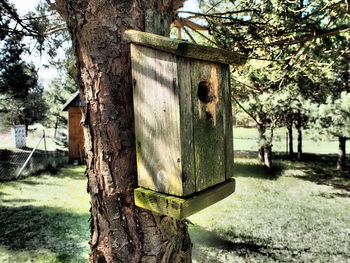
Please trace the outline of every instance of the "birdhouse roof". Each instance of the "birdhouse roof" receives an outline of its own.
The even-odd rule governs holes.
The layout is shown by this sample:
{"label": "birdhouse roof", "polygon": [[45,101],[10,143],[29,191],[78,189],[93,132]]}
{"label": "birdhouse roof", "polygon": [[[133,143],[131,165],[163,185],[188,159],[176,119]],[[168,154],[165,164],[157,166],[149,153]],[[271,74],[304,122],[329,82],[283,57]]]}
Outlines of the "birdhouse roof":
{"label": "birdhouse roof", "polygon": [[221,63],[226,64],[236,65],[236,66],[245,64],[246,60],[246,56],[240,53],[236,52],[232,52],[225,50],[217,48],[206,46],[194,44],[186,41],[181,40],[173,39],[150,33],[133,30],[127,30],[124,35],[127,40],[133,43],[144,46],[149,47],[170,53],[180,56],[197,59],[208,61]]}
{"label": "birdhouse roof", "polygon": [[81,105],[79,94],[79,91],[75,92],[72,96],[72,97],[69,98],[63,106],[62,109],[62,111],[66,111],[70,108],[68,107],[80,107]]}

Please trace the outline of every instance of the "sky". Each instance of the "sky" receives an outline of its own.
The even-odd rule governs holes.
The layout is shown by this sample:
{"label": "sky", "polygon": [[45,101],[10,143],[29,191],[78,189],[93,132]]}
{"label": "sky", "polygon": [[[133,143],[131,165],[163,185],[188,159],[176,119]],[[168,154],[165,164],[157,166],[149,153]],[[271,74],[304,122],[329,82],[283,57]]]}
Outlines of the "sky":
{"label": "sky", "polygon": [[37,5],[39,1],[37,0],[11,0],[11,3],[14,3],[20,15],[24,15],[28,12],[30,11],[34,11],[35,6]]}
{"label": "sky", "polygon": [[[56,69],[52,67],[47,68],[43,65],[48,65],[48,56],[44,55],[40,57],[39,53],[33,52],[33,54],[23,57],[24,60],[31,62],[36,66],[38,70],[39,80],[42,85],[46,88],[52,79],[56,77],[58,73]],[[25,14],[30,11],[34,11],[35,7],[41,0],[10,0],[14,4],[18,11],[21,16]],[[198,11],[198,0],[189,0],[184,3],[182,10],[189,11]]]}
{"label": "sky", "polygon": [[198,1],[199,0],[189,0],[184,3],[184,7],[180,10],[189,11],[195,12],[199,10]]}

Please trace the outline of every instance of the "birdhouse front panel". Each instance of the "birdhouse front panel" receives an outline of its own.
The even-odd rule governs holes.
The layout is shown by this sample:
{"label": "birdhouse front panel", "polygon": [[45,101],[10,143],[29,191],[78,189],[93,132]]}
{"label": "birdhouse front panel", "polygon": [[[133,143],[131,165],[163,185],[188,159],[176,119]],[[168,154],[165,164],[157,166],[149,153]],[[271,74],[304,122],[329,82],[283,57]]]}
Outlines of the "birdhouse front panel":
{"label": "birdhouse front panel", "polygon": [[[231,177],[226,169],[226,165],[232,165],[232,158],[227,151],[226,143],[232,149],[232,141],[227,138],[227,121],[230,117],[231,108],[227,108],[227,104],[225,99],[229,99],[229,90],[228,75],[229,69],[228,65],[197,60],[191,60],[191,81],[193,114],[193,129],[196,187],[196,191],[200,191],[209,187],[225,181],[226,176]],[[226,158],[230,158],[231,162],[226,163]]]}
{"label": "birdhouse front panel", "polygon": [[179,196],[187,196],[221,183],[232,176],[232,133],[229,76],[229,65],[185,57],[140,45],[131,44],[133,82],[134,86],[134,103],[138,182],[139,186],[159,192]]}

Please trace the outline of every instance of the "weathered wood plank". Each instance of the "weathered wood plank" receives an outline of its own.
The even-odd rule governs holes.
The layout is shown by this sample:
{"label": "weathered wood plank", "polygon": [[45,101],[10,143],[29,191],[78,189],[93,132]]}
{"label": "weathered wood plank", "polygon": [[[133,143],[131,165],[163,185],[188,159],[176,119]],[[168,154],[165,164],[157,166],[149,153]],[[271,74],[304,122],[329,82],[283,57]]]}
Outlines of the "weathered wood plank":
{"label": "weathered wood plank", "polygon": [[139,186],[165,193],[181,196],[183,195],[181,159],[180,128],[179,91],[177,76],[177,71],[176,56],[158,50],[131,44],[132,70],[134,86],[134,105],[135,123],[138,181]]}
{"label": "weathered wood plank", "polygon": [[149,33],[132,30],[127,30],[123,36],[130,42],[150,47],[164,51],[174,54],[186,57],[209,61],[214,62],[218,62],[226,64],[239,65],[243,65],[246,61],[246,56],[239,53],[230,52],[225,50],[211,47],[194,44],[185,41],[173,39]]}
{"label": "weathered wood plank", "polygon": [[192,87],[193,120],[194,132],[194,145],[196,184],[196,191],[200,191],[206,188],[225,181],[225,147],[224,124],[224,115],[225,111],[224,106],[221,74],[223,74],[221,64],[215,63],[205,62],[198,60],[192,60],[191,65]]}
{"label": "weathered wood plank", "polygon": [[68,127],[69,131],[68,136],[69,158],[69,162],[71,162],[75,160],[80,160],[85,157],[84,156],[84,145],[83,128],[81,124],[80,124],[82,117],[82,113],[80,107],[69,107],[68,112],[69,117],[68,118]]}
{"label": "weathered wood plank", "polygon": [[196,189],[195,186],[195,171],[194,162],[193,139],[193,112],[192,105],[191,82],[191,60],[187,58],[181,57],[177,57],[178,67],[178,73],[180,96],[180,113],[181,135],[181,143],[182,155],[181,159],[182,165],[183,195],[185,196],[194,193]]}
{"label": "weathered wood plank", "polygon": [[183,197],[181,198],[159,193],[154,191],[142,188],[138,188],[134,190],[134,197],[136,206],[153,211],[160,214],[170,216],[180,220],[182,220],[199,211],[210,206],[215,203],[225,198],[231,194],[235,191],[235,180],[231,178],[225,182],[202,191],[188,197]]}
{"label": "weathered wood plank", "polygon": [[231,88],[230,83],[230,70],[228,65],[222,65],[222,76],[221,74],[222,79],[221,83],[223,91],[224,109],[224,122],[225,154],[226,167],[225,173],[226,179],[233,177],[233,138],[232,115]]}

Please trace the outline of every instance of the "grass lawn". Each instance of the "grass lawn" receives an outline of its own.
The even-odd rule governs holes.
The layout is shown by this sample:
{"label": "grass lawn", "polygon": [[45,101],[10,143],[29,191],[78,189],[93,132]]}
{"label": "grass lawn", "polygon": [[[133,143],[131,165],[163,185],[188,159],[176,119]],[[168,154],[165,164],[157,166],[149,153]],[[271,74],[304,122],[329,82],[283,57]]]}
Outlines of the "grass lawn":
{"label": "grass lawn", "polygon": [[[337,138],[318,134],[318,131],[310,130],[305,130],[303,133],[303,152],[308,153],[331,154],[337,154],[338,150],[338,142]],[[252,128],[234,127],[233,131],[234,141],[234,149],[238,151],[257,151],[258,147],[258,132],[257,128],[253,127]],[[274,133],[273,150],[275,152],[286,152],[286,128],[277,128]],[[297,131],[294,129],[293,135],[294,137],[293,143],[294,151],[297,152]],[[350,144],[349,141],[346,146],[347,152],[350,152]]]}
{"label": "grass lawn", "polygon": [[193,254],[194,262],[317,262],[350,262],[350,180],[336,174],[336,172],[329,169],[329,165],[321,160],[317,163],[303,163],[281,162],[282,170],[277,171],[274,175],[269,174],[253,160],[245,159],[236,160],[235,173],[237,184],[236,193],[217,204],[189,218],[194,224],[190,229],[192,240],[194,244]]}
{"label": "grass lawn", "polygon": [[2,183],[0,185],[0,262],[5,263],[20,263],[33,262],[37,263],[86,262],[89,247],[87,242],[89,233],[88,225],[89,211],[89,197],[86,191],[86,179],[83,174],[84,172],[84,167],[77,167],[71,166],[61,170],[59,174],[53,175],[42,175],[35,177],[30,177],[17,181]]}
{"label": "grass lawn", "polygon": [[[43,130],[45,130],[46,138],[46,150],[53,151],[57,149],[65,150],[65,147],[56,144],[54,137],[54,129],[50,128],[46,128],[40,124],[35,124],[30,126],[26,140],[26,144],[28,148],[34,148],[38,143],[43,134]],[[3,127],[0,127],[0,141],[0,149],[6,149],[14,151],[23,151],[20,149],[16,149],[14,139],[11,133],[11,128],[4,129]],[[45,150],[44,140],[38,146],[37,150]],[[64,128],[61,132],[66,130]]]}
{"label": "grass lawn", "polygon": [[[188,218],[194,225],[188,225],[193,244],[193,262],[292,262],[348,262],[350,258],[350,183],[348,178],[336,174],[324,160],[310,163],[295,163],[281,160],[274,174],[269,174],[252,159],[237,159],[235,165],[235,174],[237,182],[236,193],[222,201]],[[88,251],[88,222],[89,198],[86,192],[86,182],[82,167],[69,166],[63,169],[56,175],[42,175],[13,182],[8,182],[0,184],[0,262],[8,262],[63,263],[86,262]]]}
{"label": "grass lawn", "polygon": [[[337,154],[338,150],[338,141],[314,141],[309,139],[303,141],[303,152],[306,153],[332,154]],[[234,149],[237,151],[257,151],[258,147],[258,143],[257,139],[238,139],[234,138]],[[286,153],[286,144],[285,140],[275,140],[273,143],[273,149],[272,147],[273,152],[281,152]],[[294,140],[294,152],[297,152],[297,144]],[[350,149],[350,143],[347,143],[347,153]]]}

